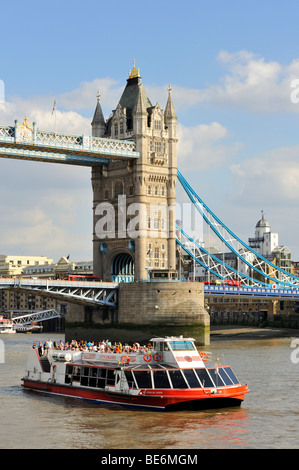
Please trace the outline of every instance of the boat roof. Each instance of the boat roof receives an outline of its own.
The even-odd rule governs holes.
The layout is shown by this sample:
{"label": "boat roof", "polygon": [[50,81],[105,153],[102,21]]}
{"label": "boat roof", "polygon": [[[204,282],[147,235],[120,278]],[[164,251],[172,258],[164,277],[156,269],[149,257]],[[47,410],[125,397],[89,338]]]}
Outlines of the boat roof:
{"label": "boat roof", "polygon": [[163,338],[161,337],[156,337],[151,339],[150,341],[153,342],[160,342],[177,341],[195,341],[195,339],[193,338],[186,338],[182,336],[176,337],[178,336],[167,336]]}

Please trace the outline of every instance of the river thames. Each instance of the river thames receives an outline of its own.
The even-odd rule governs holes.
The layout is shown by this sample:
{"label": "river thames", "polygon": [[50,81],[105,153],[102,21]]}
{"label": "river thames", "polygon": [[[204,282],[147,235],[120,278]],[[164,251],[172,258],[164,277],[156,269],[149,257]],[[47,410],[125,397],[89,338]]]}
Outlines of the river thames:
{"label": "river thames", "polygon": [[34,342],[51,338],[54,342],[64,338],[62,334],[49,334],[37,335],[20,334],[0,336],[4,344],[4,362],[0,363],[0,448],[5,449],[186,449],[194,450],[203,449],[299,449],[299,365],[294,347],[294,337],[242,339],[234,336],[219,340],[211,338],[211,345],[200,350],[208,350],[213,361],[218,356],[222,365],[230,365],[243,384],[248,383],[250,391],[240,408],[231,408],[207,411],[152,412],[144,411],[132,411],[115,407],[100,406],[75,399],[50,396],[24,390],[21,385],[21,379],[24,374],[28,351]]}

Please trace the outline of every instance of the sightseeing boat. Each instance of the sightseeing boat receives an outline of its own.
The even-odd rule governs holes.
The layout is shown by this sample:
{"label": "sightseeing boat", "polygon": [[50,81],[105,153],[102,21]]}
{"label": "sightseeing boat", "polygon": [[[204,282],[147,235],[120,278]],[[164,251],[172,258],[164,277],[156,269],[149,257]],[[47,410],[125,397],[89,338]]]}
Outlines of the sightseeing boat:
{"label": "sightseeing boat", "polygon": [[38,325],[34,323],[33,323],[29,325],[16,325],[15,328],[17,333],[41,333],[43,329],[43,327],[42,325]]}
{"label": "sightseeing boat", "polygon": [[27,389],[58,395],[88,400],[96,403],[155,410],[203,409],[239,406],[248,392],[248,384],[242,386],[229,365],[209,365],[208,353],[198,351],[192,338],[174,337],[152,338],[152,348],[148,352],[122,353],[110,353],[104,352],[48,349],[43,353],[37,349],[30,349],[25,376],[22,379],[22,385]]}
{"label": "sightseeing boat", "polygon": [[16,333],[16,329],[15,331],[13,323],[11,320],[4,318],[1,314],[0,316],[0,334],[11,334]]}

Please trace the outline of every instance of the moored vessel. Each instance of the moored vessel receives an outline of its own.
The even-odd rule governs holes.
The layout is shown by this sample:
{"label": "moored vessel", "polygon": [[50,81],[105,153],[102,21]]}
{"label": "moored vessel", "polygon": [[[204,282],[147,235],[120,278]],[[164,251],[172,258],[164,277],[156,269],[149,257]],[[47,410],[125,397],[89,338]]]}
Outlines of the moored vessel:
{"label": "moored vessel", "polygon": [[11,334],[16,333],[16,329],[15,331],[13,323],[11,320],[4,318],[1,314],[0,316],[0,334]]}
{"label": "moored vessel", "polygon": [[27,389],[58,395],[80,398],[101,404],[118,405],[128,407],[158,410],[193,409],[203,409],[239,406],[248,392],[248,385],[242,385],[229,365],[208,365],[208,355],[197,351],[193,338],[174,337],[152,338],[152,348],[145,351],[140,350],[126,353],[48,349],[44,352],[37,348],[30,350],[25,375],[22,379],[22,385]]}
{"label": "moored vessel", "polygon": [[43,329],[43,327],[42,325],[38,325],[33,323],[34,324],[26,325],[15,325],[16,332],[19,333],[41,333]]}

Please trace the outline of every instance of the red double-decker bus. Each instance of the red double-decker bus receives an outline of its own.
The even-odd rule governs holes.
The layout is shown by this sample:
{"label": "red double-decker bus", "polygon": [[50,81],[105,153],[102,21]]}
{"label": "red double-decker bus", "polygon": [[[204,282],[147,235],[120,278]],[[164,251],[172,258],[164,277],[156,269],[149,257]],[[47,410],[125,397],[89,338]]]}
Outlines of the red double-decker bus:
{"label": "red double-decker bus", "polygon": [[65,275],[64,278],[64,280],[77,281],[88,281],[97,282],[101,282],[102,280],[100,277],[87,275]]}

